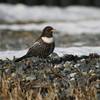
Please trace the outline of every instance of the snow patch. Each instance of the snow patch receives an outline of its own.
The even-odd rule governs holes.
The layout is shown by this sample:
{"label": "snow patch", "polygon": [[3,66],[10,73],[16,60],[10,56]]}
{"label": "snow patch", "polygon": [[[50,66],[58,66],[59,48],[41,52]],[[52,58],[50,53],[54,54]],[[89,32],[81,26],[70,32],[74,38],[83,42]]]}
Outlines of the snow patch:
{"label": "snow patch", "polygon": [[70,6],[63,8],[56,7],[40,6],[28,6],[20,4],[15,5],[5,4],[0,4],[0,19],[9,21],[24,20],[48,20],[46,21],[50,20],[49,21],[53,20],[53,21],[55,20],[56,21],[60,20],[58,21],[74,21],[81,20],[90,19],[88,20],[95,19],[100,19],[100,9],[98,8],[91,7],[77,6]]}
{"label": "snow patch", "polygon": [[19,24],[9,25],[5,25],[7,24],[0,25],[0,30],[6,30],[6,29],[10,30],[14,30],[17,31],[15,30],[20,31],[20,30],[27,31],[35,31],[33,30],[38,31],[36,30],[41,31],[45,26],[49,26],[48,25],[53,27],[59,32],[63,33],[63,35],[66,34],[73,34],[71,35],[76,34],[99,34],[100,32],[100,20],[98,21],[91,21],[81,22],[83,21],[75,23],[71,22],[50,22],[39,24],[33,24],[35,23],[31,24],[25,24],[17,25]]}
{"label": "snow patch", "polygon": [[[68,48],[55,48],[54,52],[56,52],[59,56],[63,56],[65,54],[71,54],[80,56],[83,55],[89,55],[89,53],[96,53],[100,54],[100,47],[70,47]],[[12,51],[0,51],[0,59],[7,59],[5,58],[13,59],[14,56],[17,58],[22,56],[25,55],[28,50],[26,48],[26,50]]]}

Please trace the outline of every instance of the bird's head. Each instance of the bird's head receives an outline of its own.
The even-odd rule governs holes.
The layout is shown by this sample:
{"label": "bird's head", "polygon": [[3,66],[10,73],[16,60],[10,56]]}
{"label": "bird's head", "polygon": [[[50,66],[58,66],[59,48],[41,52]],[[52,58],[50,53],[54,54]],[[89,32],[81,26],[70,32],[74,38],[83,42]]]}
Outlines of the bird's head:
{"label": "bird's head", "polygon": [[42,33],[41,38],[44,42],[49,44],[54,42],[53,36],[54,28],[50,26],[48,26],[44,28]]}
{"label": "bird's head", "polygon": [[53,33],[55,29],[54,28],[50,26],[46,26],[43,30],[42,35],[42,37],[52,37],[53,36],[52,32]]}

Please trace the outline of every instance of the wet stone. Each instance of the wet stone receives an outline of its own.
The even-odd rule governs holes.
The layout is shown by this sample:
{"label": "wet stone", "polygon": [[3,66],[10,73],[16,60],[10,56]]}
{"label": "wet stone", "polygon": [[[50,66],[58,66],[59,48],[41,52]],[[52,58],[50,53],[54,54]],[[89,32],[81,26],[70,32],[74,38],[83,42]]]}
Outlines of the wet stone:
{"label": "wet stone", "polygon": [[[95,58],[93,54],[92,56],[88,55],[87,57],[85,56],[80,57],[72,55],[65,55],[61,57],[60,57],[56,54],[52,54],[49,58],[45,59],[33,58],[29,58],[17,63],[14,62],[14,60],[12,61],[8,59],[6,60],[1,60],[0,63],[1,68],[4,68],[1,70],[0,68],[0,86],[3,86],[3,84],[1,80],[3,80],[3,82],[7,82],[8,86],[7,88],[10,93],[13,94],[13,90],[19,86],[21,87],[22,91],[24,91],[22,94],[27,90],[31,91],[31,90],[37,93],[38,90],[41,91],[40,93],[42,97],[45,97],[53,93],[53,97],[55,95],[60,98],[58,99],[61,100],[66,98],[69,100],[71,100],[67,98],[76,98],[78,94],[77,95],[77,90],[79,94],[79,89],[83,94],[81,95],[85,95],[86,92],[90,93],[92,99],[92,95],[96,95],[94,91],[94,93],[92,91],[98,90],[100,88],[100,84],[95,81],[99,80],[100,82],[100,59],[96,56],[98,58]],[[0,89],[2,89],[5,87],[1,87]],[[82,60],[83,58],[84,60],[84,61]],[[95,82],[96,84],[93,83]],[[95,90],[90,90],[93,89]],[[88,90],[89,88],[89,92]],[[85,90],[85,94],[84,92]]]}

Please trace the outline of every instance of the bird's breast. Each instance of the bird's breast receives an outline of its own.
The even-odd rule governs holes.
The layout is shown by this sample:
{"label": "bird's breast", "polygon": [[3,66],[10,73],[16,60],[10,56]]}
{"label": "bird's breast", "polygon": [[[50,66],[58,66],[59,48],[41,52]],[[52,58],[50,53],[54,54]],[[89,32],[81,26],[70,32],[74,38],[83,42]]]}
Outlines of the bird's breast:
{"label": "bird's breast", "polygon": [[41,56],[46,57],[50,55],[53,51],[55,46],[55,43],[53,42],[50,43],[50,40],[49,43],[45,42],[42,40],[41,42],[41,46],[42,46],[40,50],[41,54]]}

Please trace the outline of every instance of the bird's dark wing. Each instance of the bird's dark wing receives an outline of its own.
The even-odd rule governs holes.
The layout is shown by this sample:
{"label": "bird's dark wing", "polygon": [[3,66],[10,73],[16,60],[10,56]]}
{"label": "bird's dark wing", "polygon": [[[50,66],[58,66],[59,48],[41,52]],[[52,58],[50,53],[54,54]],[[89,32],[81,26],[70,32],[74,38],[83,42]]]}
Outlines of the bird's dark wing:
{"label": "bird's dark wing", "polygon": [[29,57],[36,56],[41,55],[39,54],[41,49],[41,45],[39,41],[36,41],[33,45],[28,51],[26,55]]}
{"label": "bird's dark wing", "polygon": [[26,54],[26,55],[23,56],[15,60],[15,62],[18,62],[24,59],[30,57],[39,55],[38,54],[38,52],[36,51],[40,50],[41,47],[40,42],[36,41],[38,42],[35,42],[31,48],[30,48]]}

